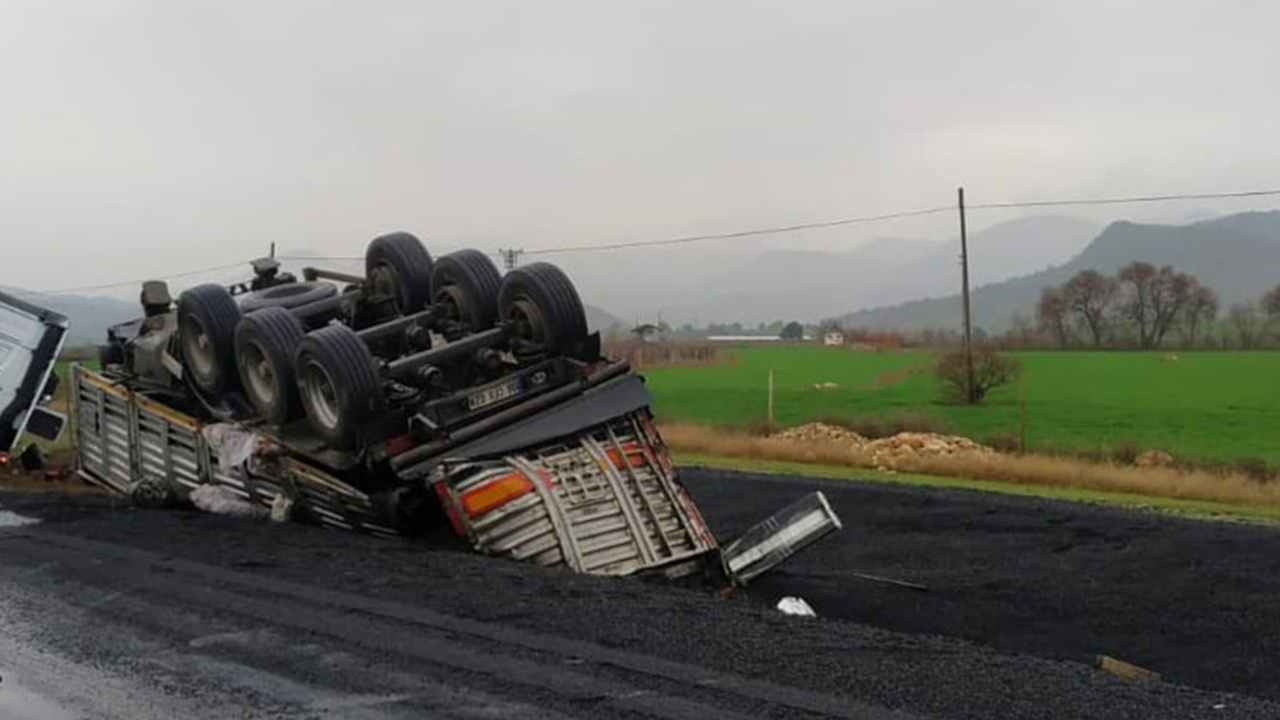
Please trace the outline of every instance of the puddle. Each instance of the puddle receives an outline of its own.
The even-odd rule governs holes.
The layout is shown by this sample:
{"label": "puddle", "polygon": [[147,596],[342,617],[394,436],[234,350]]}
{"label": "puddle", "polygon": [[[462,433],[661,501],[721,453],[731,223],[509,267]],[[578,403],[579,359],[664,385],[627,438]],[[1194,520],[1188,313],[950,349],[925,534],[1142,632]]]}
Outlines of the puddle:
{"label": "puddle", "polygon": [[7,720],[76,720],[80,716],[51,700],[17,684],[16,680],[7,673],[0,672],[0,718]]}
{"label": "puddle", "polygon": [[20,527],[37,523],[40,521],[20,515],[4,509],[0,507],[0,529],[14,527]]}

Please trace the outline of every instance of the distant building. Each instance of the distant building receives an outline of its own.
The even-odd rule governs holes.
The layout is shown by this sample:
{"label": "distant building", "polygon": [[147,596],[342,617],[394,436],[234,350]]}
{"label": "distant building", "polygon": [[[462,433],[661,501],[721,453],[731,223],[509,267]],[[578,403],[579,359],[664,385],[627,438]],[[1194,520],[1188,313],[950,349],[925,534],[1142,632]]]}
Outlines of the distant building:
{"label": "distant building", "polygon": [[713,335],[706,338],[710,342],[780,342],[781,338],[775,335]]}
{"label": "distant building", "polygon": [[845,341],[844,333],[837,331],[826,332],[823,338],[823,344],[826,346],[842,346]]}

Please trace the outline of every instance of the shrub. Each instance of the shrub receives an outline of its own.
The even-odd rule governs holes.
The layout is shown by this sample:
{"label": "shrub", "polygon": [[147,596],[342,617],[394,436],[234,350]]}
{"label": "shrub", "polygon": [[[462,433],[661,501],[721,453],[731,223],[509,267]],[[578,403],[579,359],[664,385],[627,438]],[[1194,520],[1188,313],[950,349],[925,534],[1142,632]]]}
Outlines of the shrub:
{"label": "shrub", "polygon": [[1274,479],[1274,473],[1265,460],[1258,458],[1247,457],[1237,459],[1233,464],[1232,469],[1236,472],[1246,476],[1253,480],[1260,482],[1265,482]]}
{"label": "shrub", "polygon": [[999,430],[985,437],[981,442],[985,445],[999,452],[1006,453],[1017,453],[1022,451],[1021,443],[1017,435],[1010,431],[1006,430]]}
{"label": "shrub", "polygon": [[963,350],[945,353],[939,357],[936,367],[936,374],[941,386],[942,397],[945,402],[963,404],[980,404],[992,389],[1016,381],[1021,375],[1024,366],[1015,358],[997,352],[990,348],[982,347],[973,349],[973,391],[968,391],[966,356]]}
{"label": "shrub", "polygon": [[1134,465],[1143,450],[1138,444],[1131,440],[1127,439],[1110,448],[1109,452],[1112,460],[1118,464],[1127,465]]}

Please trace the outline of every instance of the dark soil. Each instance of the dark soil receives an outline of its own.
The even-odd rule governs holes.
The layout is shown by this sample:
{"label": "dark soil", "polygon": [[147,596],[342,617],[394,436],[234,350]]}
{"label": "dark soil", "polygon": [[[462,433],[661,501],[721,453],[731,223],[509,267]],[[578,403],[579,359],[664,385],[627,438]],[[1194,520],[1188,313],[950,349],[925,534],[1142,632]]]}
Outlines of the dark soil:
{"label": "dark soil", "polygon": [[[1280,718],[1280,704],[1170,684],[1150,685],[1115,679],[1089,667],[1093,654],[1106,653],[1160,672],[1177,684],[1280,698],[1268,681],[1278,668],[1280,532],[1262,528],[1187,521],[1105,509],[966,492],[773,478],[694,469],[684,471],[684,480],[721,539],[729,538],[809,489],[822,488],[845,522],[845,528],[754,585],[749,597],[731,597],[622,579],[589,577],[485,558],[435,542],[388,541],[304,526],[284,526],[177,511],[141,511],[114,499],[3,494],[0,505],[45,522],[22,528],[29,565],[40,559],[32,543],[65,536],[125,551],[141,550],[271,582],[285,581],[372,598],[640,655],[938,718]],[[769,607],[782,595],[801,595],[817,609],[819,619],[787,618]],[[869,573],[925,583],[929,593],[859,579],[854,573]],[[191,593],[215,574],[191,570],[188,583],[164,591]],[[35,583],[46,573],[11,573],[12,582]],[[85,563],[84,553],[61,560],[51,549],[49,563]],[[318,613],[312,623],[322,633],[321,610],[299,605],[298,614]],[[791,718],[791,710],[761,707],[760,713]],[[265,617],[271,609],[258,598],[253,611]],[[11,558],[0,552],[0,579]],[[131,589],[129,597],[145,597],[143,587]],[[393,652],[379,661],[401,663]]]}
{"label": "dark soil", "polygon": [[[1160,672],[1170,681],[1280,700],[1280,528],[1174,518],[1164,515],[987,493],[830,481],[805,483],[823,491],[846,525],[844,531],[814,546],[753,585],[750,595],[765,603],[784,595],[801,595],[822,615],[904,632],[947,635],[972,640],[1005,653],[1023,653],[1087,663],[1102,653]],[[797,494],[795,481],[706,470],[686,471],[686,484],[719,537],[731,537]],[[855,572],[927,584],[929,592],[916,592],[859,578]]]}

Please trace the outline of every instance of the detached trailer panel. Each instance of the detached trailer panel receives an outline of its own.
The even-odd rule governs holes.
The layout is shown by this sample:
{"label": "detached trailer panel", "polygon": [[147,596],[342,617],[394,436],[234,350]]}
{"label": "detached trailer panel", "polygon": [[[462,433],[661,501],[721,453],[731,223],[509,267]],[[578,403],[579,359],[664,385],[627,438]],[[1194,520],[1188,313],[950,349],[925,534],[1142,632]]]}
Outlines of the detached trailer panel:
{"label": "detached trailer panel", "polygon": [[48,393],[54,365],[65,341],[68,323],[64,316],[0,291],[0,453],[10,452],[24,432],[30,428],[32,432],[48,439],[54,439],[61,431],[65,418],[38,406]]}

